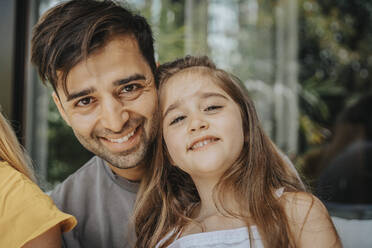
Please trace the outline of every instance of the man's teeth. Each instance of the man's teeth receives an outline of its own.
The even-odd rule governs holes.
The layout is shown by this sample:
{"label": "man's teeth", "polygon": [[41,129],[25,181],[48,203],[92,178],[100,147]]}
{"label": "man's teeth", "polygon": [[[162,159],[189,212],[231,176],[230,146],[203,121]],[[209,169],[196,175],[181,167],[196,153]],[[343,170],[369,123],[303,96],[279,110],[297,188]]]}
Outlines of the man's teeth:
{"label": "man's teeth", "polygon": [[198,142],[191,147],[191,151],[192,150],[203,147],[204,146],[208,144],[209,143],[214,141],[214,139],[208,139]]}
{"label": "man's teeth", "polygon": [[112,139],[108,138],[109,141],[115,143],[123,143],[127,141],[134,135],[135,131],[134,129],[132,132],[121,138],[117,139]]}

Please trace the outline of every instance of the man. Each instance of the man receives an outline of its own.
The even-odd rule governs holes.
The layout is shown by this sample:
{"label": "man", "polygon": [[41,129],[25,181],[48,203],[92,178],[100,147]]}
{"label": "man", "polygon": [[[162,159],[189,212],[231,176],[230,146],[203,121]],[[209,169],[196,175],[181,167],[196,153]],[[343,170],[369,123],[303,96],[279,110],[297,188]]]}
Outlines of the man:
{"label": "man", "polygon": [[32,41],[32,61],[37,67],[43,82],[49,82],[54,90],[52,97],[62,117],[71,128],[82,145],[96,155],[54,190],[50,195],[60,209],[75,216],[78,221],[77,227],[62,238],[66,247],[127,247],[135,241],[133,231],[129,227],[129,220],[138,187],[138,183],[149,162],[152,143],[156,134],[158,120],[156,87],[154,77],[155,66],[152,32],[145,19],[110,1],[73,0],[54,7],[41,17],[34,29]]}

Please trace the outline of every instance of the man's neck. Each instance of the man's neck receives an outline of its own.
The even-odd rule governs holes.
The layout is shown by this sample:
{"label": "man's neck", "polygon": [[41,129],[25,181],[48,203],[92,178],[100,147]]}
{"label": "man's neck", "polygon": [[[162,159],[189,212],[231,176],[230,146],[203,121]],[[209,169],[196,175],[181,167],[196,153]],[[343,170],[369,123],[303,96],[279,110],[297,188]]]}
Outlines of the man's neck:
{"label": "man's neck", "polygon": [[113,172],[117,175],[130,181],[140,181],[144,173],[145,169],[145,163],[143,163],[133,168],[123,169],[118,168],[108,163],[109,166]]}

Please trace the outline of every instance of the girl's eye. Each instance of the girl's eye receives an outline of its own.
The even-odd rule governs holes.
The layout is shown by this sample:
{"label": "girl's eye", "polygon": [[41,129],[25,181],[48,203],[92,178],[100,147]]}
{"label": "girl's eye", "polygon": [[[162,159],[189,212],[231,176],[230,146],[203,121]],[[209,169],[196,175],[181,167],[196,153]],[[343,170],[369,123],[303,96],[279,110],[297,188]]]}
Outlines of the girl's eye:
{"label": "girl's eye", "polygon": [[84,107],[92,103],[93,99],[90,97],[86,97],[81,99],[77,102],[77,104],[76,105],[80,107]]}
{"label": "girl's eye", "polygon": [[205,111],[211,111],[219,109],[223,107],[224,106],[214,105],[210,105],[212,106],[208,106],[208,107],[203,110]]}
{"label": "girl's eye", "polygon": [[180,116],[171,121],[170,125],[173,125],[185,119],[187,117],[185,116]]}

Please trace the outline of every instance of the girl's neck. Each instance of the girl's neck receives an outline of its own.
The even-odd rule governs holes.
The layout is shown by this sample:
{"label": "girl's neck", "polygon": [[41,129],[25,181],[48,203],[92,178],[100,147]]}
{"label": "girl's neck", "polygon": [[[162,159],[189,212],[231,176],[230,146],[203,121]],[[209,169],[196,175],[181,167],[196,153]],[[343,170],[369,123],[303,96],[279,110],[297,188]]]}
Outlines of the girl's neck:
{"label": "girl's neck", "polygon": [[195,184],[199,194],[201,200],[201,204],[198,212],[195,217],[195,219],[202,220],[211,216],[219,216],[228,215],[224,209],[227,209],[235,213],[239,213],[239,208],[237,203],[235,200],[233,192],[229,192],[224,194],[224,198],[220,201],[219,197],[218,192],[214,194],[214,189],[218,182],[218,180],[209,178],[193,178]]}
{"label": "girl's neck", "polygon": [[218,181],[206,178],[193,178],[195,184],[198,190],[201,201],[200,207],[194,211],[194,218],[195,222],[185,226],[182,232],[181,236],[183,236],[195,233],[206,232],[239,228],[245,226],[246,226],[246,222],[238,218],[230,216],[225,210],[226,209],[235,213],[239,213],[239,208],[237,203],[234,199],[232,192],[225,194],[225,198],[220,202],[216,194],[216,202],[214,201],[213,196],[213,190]]}

